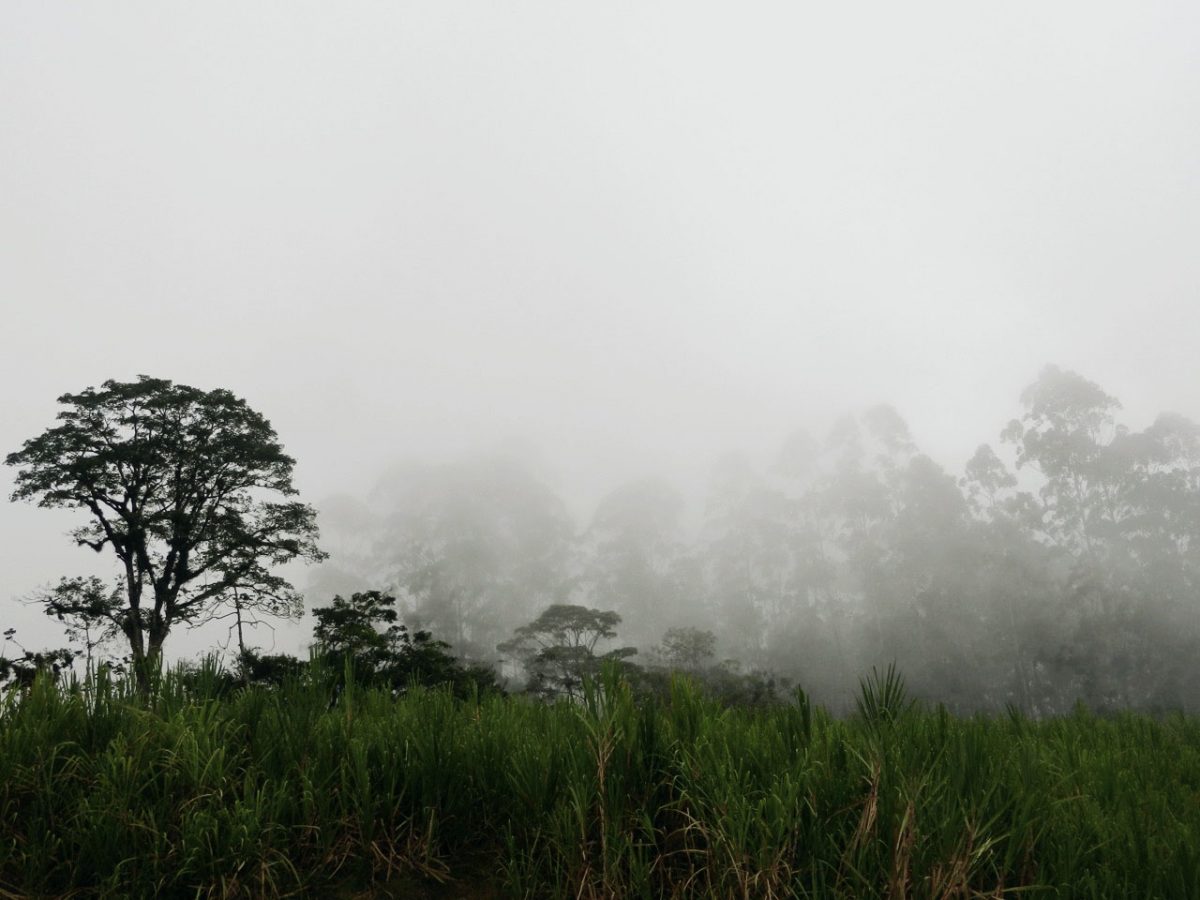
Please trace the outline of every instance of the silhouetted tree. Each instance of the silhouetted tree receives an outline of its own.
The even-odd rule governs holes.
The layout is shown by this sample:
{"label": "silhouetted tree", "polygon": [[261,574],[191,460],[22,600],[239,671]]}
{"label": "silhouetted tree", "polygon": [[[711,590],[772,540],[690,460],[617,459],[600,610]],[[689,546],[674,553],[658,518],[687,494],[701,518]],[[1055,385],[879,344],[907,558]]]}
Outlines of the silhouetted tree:
{"label": "silhouetted tree", "polygon": [[[7,628],[2,635],[4,640],[0,647],[0,687],[12,684],[22,687],[29,687],[40,673],[55,679],[65,670],[69,669],[73,664],[76,654],[68,648],[38,651],[28,651],[16,641],[14,628]],[[14,654],[9,647],[11,643],[18,651]]]}
{"label": "silhouetted tree", "polygon": [[597,644],[616,637],[616,627],[622,620],[617,613],[575,605],[557,604],[547,608],[532,622],[517,629],[512,639],[497,646],[501,653],[513,656],[523,664],[529,677],[529,690],[547,697],[562,695],[573,698],[578,697],[584,676],[595,675],[603,661],[626,659],[638,652],[633,647],[624,647],[597,654]]}
{"label": "silhouetted tree", "polygon": [[338,666],[348,658],[363,672],[374,674],[384,667],[394,652],[404,628],[398,624],[398,613],[395,608],[396,598],[378,590],[353,593],[348,599],[336,595],[328,607],[315,607],[312,612],[316,620],[313,633],[317,650],[331,657]]}
{"label": "silhouetted tree", "polygon": [[144,688],[173,626],[212,619],[240,592],[243,603],[272,614],[295,615],[301,611],[301,597],[271,567],[298,559],[319,560],[314,509],[300,502],[267,499],[295,495],[291,474],[295,461],[284,453],[268,421],[227,390],[208,391],[144,376],[134,383],[107,381],[99,388],[61,396],[59,422],[7,457],[5,463],[18,468],[12,500],[34,500],[41,506],[84,510],[91,519],[72,533],[77,544],[101,552],[109,548],[121,564],[120,604],[107,597],[97,606],[84,593],[60,603],[62,615],[117,627],[128,642],[139,682]]}

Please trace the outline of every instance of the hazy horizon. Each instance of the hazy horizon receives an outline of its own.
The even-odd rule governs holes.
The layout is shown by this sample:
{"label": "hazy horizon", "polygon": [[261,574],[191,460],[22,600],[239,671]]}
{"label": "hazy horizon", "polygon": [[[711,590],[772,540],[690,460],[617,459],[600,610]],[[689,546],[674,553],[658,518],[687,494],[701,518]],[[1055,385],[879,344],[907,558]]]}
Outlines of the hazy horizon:
{"label": "hazy horizon", "polygon": [[[1020,410],[1018,396],[1047,363],[1077,371],[1123,401],[1122,420],[1141,428],[1166,409],[1200,420],[1200,387],[1191,375],[1200,320],[1200,115],[1200,7],[1181,3],[799,8],[782,3],[735,9],[691,3],[620,6],[389,4],[72,7],[13,1],[0,9],[0,287],[6,335],[0,449],[7,454],[54,422],[57,395],[142,373],[235,393],[270,419],[293,457],[302,500],[363,493],[396,460],[450,461],[498,447],[528,448],[579,518],[612,486],[638,475],[664,474],[692,495],[723,452],[742,451],[763,462],[796,427],[822,433],[838,415],[886,402],[907,421],[917,445],[954,474]],[[79,516],[0,503],[0,607],[28,647],[53,641],[43,613],[15,601],[58,577],[112,568],[63,536]],[[0,491],[10,494],[13,471],[2,467]]]}

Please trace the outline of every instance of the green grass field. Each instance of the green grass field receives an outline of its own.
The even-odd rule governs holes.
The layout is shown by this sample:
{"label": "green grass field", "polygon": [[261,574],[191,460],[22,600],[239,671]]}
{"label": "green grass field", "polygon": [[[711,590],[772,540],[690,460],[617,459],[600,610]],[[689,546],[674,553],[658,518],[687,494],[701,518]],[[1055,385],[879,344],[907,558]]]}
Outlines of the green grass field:
{"label": "green grass field", "polygon": [[1018,716],[967,719],[908,706],[894,678],[868,682],[857,715],[837,720],[797,695],[791,704],[759,709],[722,709],[680,679],[666,701],[637,700],[611,671],[582,704],[543,705],[513,696],[460,701],[441,691],[414,690],[397,700],[385,691],[349,689],[331,710],[329,690],[310,683],[216,694],[204,679],[168,676],[149,701],[119,685],[91,684],[86,691],[40,682],[24,695],[10,691],[0,710],[0,896],[47,896],[778,897],[933,897],[1200,898],[1200,721],[1186,717],[1096,716],[1085,713],[1037,723]]}

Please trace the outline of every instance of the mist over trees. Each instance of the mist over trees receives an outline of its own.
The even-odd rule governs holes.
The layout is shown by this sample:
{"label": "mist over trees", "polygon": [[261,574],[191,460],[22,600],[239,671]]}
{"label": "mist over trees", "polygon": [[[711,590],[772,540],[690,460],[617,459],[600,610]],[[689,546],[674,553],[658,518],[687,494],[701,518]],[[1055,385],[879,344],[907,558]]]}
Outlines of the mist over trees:
{"label": "mist over trees", "polygon": [[[534,465],[514,454],[393,467],[368,497],[339,496],[322,505],[322,549],[313,508],[293,500],[292,466],[268,422],[227,391],[206,392],[148,377],[63,396],[59,422],[6,458],[18,471],[13,499],[81,510],[75,543],[116,557],[118,579],[65,578],[36,597],[88,657],[121,644],[144,685],[172,629],[228,616],[299,615],[301,595],[276,567],[294,561],[329,559],[307,586],[308,606],[319,608],[316,650],[337,654],[346,635],[390,659],[388,671],[442,671],[444,650],[478,674],[486,667],[544,697],[574,696],[604,660],[616,661],[646,689],[659,690],[668,671],[688,671],[725,697],[757,702],[786,684],[800,684],[817,701],[847,709],[863,673],[896,665],[915,695],[960,711],[1014,707],[1042,716],[1069,710],[1078,700],[1099,709],[1194,709],[1200,706],[1200,426],[1177,414],[1163,414],[1139,432],[1119,421],[1120,401],[1081,375],[1050,366],[1020,395],[1018,415],[952,473],[921,451],[898,411],[883,405],[841,418],[823,435],[792,433],[763,466],[735,452],[718,460],[700,497],[690,498],[661,476],[615,484],[586,516],[576,516]],[[49,659],[13,644],[22,654],[2,676],[21,676]],[[339,622],[338,641],[323,633]]]}
{"label": "mist over trees", "polygon": [[[597,657],[622,645],[639,648],[633,662],[684,668],[683,659],[701,656],[732,671],[769,671],[801,684],[820,701],[845,707],[861,673],[896,662],[915,694],[959,710],[1019,707],[1039,715],[1069,710],[1078,699],[1099,708],[1196,708],[1200,619],[1197,608],[1200,561],[1200,428],[1180,415],[1164,414],[1139,433],[1118,422],[1119,402],[1079,374],[1048,366],[1020,398],[1020,412],[1002,431],[997,446],[981,445],[957,474],[946,470],[918,448],[900,414],[885,405],[843,418],[824,435],[794,433],[765,467],[733,453],[716,464],[698,509],[665,479],[649,478],[615,486],[583,521],[576,520],[534,467],[515,457],[480,458],[439,465],[406,465],[389,472],[369,499],[340,498],[323,506],[321,523],[334,557],[314,585],[319,595],[378,584],[395,593],[405,623],[432,632],[471,660],[517,664],[513,651],[553,606],[619,616],[586,650]],[[542,685],[567,675],[543,673]],[[553,649],[542,663],[563,661]]]}

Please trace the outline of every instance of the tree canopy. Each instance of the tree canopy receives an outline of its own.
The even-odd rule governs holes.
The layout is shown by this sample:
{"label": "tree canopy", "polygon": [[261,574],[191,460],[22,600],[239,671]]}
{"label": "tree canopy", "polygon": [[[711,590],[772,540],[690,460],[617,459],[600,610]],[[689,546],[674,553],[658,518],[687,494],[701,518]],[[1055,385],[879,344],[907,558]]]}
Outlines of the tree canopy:
{"label": "tree canopy", "polygon": [[[293,459],[284,452],[269,421],[227,390],[206,391],[143,375],[135,382],[106,381],[101,387],[59,397],[58,424],[26,442],[4,462],[18,468],[12,500],[85,511],[89,519],[71,533],[78,545],[113,553],[120,564],[117,595],[105,595],[91,582],[65,582],[47,598],[50,612],[61,617],[88,620],[110,627],[126,637],[135,666],[143,682],[174,625],[190,625],[221,615],[236,599],[241,607],[278,615],[299,614],[302,598],[273,567],[298,559],[321,560],[314,508],[294,500]],[[77,597],[71,595],[71,583],[82,588]]]}
{"label": "tree canopy", "polygon": [[636,654],[636,648],[624,647],[597,654],[597,645],[602,641],[614,638],[622,617],[615,612],[567,604],[553,604],[545,609],[535,620],[516,629],[512,639],[497,646],[500,652],[512,655],[523,663],[529,677],[529,689],[545,696],[578,697],[585,676],[594,675],[604,660],[620,660]]}

